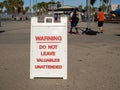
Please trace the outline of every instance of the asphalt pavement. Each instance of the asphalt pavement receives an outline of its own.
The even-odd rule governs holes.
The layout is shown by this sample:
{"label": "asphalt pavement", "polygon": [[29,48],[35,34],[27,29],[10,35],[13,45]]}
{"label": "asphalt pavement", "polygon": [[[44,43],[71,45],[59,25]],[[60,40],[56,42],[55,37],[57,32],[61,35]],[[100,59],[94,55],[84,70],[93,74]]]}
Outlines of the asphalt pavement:
{"label": "asphalt pavement", "polygon": [[[2,22],[2,27],[0,27],[0,30],[4,30],[6,32],[1,32],[0,35],[0,90],[120,90],[120,24],[110,23],[105,23],[104,26],[104,33],[100,33],[96,35],[83,35],[81,34],[81,30],[79,30],[80,34],[81,35],[72,34],[72,35],[68,33],[68,78],[67,80],[61,79],[50,79],[46,78],[42,79],[32,79],[32,81],[29,77],[30,73],[30,21],[4,21],[6,22]],[[92,22],[90,26],[92,30],[94,30],[98,31],[97,24],[96,22]],[[85,30],[86,26],[86,22],[79,22],[79,25],[80,29]],[[69,30],[69,25],[68,27],[68,32]]]}

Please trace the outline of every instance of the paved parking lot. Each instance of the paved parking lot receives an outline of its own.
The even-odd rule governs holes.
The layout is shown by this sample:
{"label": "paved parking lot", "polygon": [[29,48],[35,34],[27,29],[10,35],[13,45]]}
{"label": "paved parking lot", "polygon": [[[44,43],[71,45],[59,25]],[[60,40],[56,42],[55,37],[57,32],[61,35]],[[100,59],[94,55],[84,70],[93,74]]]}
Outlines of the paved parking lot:
{"label": "paved parking lot", "polygon": [[[2,22],[2,27],[0,27],[0,30],[5,30],[5,32],[1,33],[0,34],[0,90],[119,90],[120,88],[120,35],[120,24],[109,23],[105,23],[104,26],[104,33],[91,36],[92,35],[81,35],[83,34],[77,35],[72,35],[68,34],[68,78],[67,80],[59,79],[35,79],[31,80],[29,79],[30,61],[30,22],[28,21],[5,21],[7,22]],[[97,25],[97,23],[91,23],[91,28],[94,30],[98,30]],[[78,26],[84,29],[86,27],[86,23],[84,22],[80,22]],[[80,29],[79,32],[81,33]]]}

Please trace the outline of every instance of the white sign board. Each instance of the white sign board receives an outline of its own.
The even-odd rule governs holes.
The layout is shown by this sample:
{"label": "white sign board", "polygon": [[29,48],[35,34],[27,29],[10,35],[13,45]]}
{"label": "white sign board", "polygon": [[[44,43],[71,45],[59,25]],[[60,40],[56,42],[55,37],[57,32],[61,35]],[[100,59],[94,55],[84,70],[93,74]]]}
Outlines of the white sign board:
{"label": "white sign board", "polygon": [[[31,46],[30,55],[30,79],[32,79],[36,77],[43,78],[60,78],[67,79],[67,17],[61,17],[61,22],[54,22],[54,21],[53,17],[47,17],[44,19],[44,23],[38,22],[38,21],[37,17],[32,17],[31,20],[31,43],[30,48]],[[51,19],[52,22],[47,22],[47,19]]]}

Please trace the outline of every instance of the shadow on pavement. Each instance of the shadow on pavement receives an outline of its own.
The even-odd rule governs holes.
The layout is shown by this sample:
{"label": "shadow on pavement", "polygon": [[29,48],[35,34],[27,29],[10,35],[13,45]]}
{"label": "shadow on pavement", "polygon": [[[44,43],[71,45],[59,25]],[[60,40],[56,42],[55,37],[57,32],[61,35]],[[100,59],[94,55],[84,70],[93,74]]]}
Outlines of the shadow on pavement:
{"label": "shadow on pavement", "polygon": [[0,34],[1,33],[5,32],[5,30],[0,30]]}
{"label": "shadow on pavement", "polygon": [[115,34],[115,36],[120,36],[120,34]]}

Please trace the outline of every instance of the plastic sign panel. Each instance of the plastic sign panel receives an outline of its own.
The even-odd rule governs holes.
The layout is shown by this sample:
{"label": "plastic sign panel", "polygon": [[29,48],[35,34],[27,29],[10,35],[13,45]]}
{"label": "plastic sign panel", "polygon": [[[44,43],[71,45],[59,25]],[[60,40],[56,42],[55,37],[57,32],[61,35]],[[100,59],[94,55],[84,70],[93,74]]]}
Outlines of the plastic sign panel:
{"label": "plastic sign panel", "polygon": [[[53,17],[47,17],[45,18],[43,23],[39,22],[38,21],[37,17],[32,17],[31,20],[31,42],[30,49],[31,47],[30,54],[30,79],[34,79],[35,77],[42,78],[60,78],[67,79],[67,17],[61,17],[61,18],[60,22],[54,22],[54,21]],[[47,22],[50,18],[51,20],[51,22]]]}

